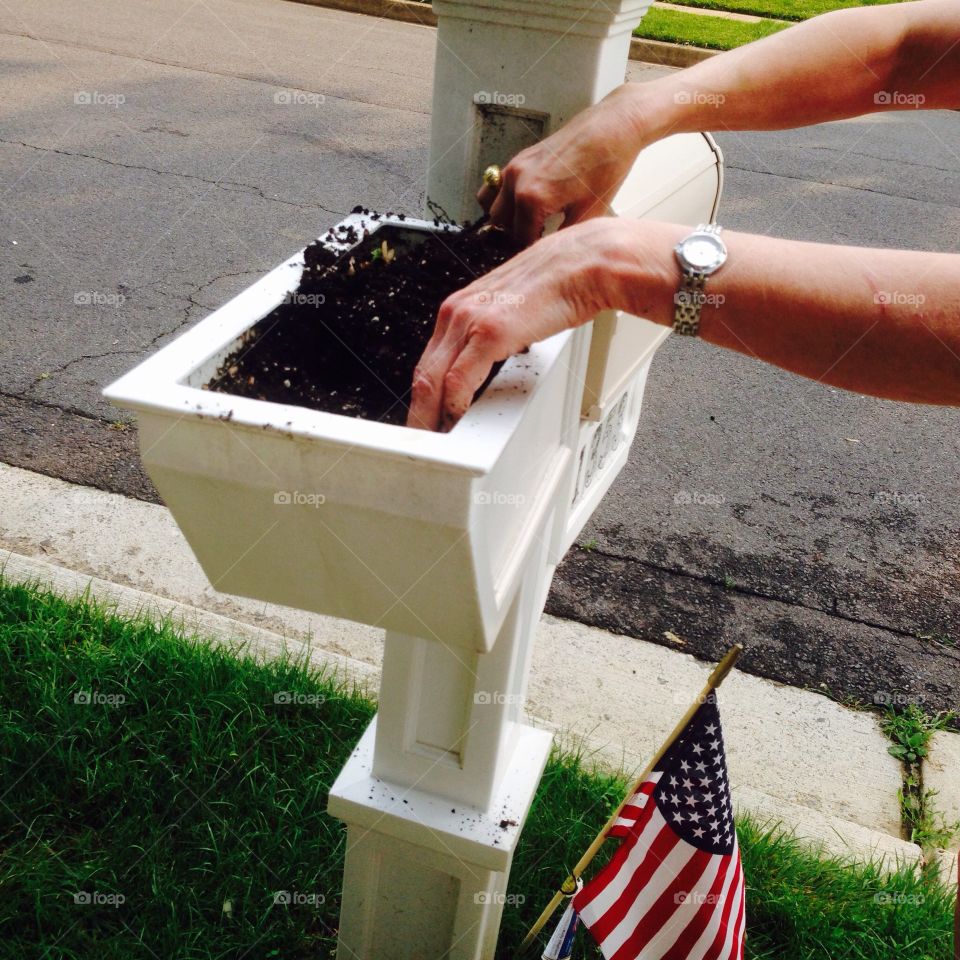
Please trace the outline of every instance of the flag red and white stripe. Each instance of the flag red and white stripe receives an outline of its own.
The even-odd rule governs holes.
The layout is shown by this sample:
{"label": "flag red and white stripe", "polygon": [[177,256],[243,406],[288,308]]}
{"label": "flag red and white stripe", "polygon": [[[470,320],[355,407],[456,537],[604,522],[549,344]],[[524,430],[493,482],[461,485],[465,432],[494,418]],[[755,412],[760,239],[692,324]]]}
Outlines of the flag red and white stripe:
{"label": "flag red and white stripe", "polygon": [[607,960],[740,960],[743,955],[745,920],[745,885],[733,819],[720,724],[715,698],[709,697],[648,778],[632,796],[607,835],[623,839],[609,863],[574,899],[574,905]]}

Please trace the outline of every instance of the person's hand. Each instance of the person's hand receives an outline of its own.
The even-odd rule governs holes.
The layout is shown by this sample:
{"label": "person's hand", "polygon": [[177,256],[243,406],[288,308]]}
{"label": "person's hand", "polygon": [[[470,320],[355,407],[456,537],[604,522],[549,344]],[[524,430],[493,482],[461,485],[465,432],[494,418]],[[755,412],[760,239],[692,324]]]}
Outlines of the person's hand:
{"label": "person's hand", "polygon": [[637,130],[635,90],[629,84],[616,89],[603,100],[579,114],[553,135],[517,154],[504,168],[500,190],[486,184],[477,194],[477,200],[489,215],[492,223],[503,227],[526,246],[541,237],[547,217],[563,213],[565,227],[605,212],[644,144]]}
{"label": "person's hand", "polygon": [[598,311],[614,304],[616,295],[611,264],[618,262],[617,251],[624,249],[624,221],[605,217],[553,234],[535,243],[493,271],[448,297],[440,307],[434,332],[415,371],[407,425],[425,429],[449,429],[463,415],[494,364],[524,350],[528,345],[592,319]]}

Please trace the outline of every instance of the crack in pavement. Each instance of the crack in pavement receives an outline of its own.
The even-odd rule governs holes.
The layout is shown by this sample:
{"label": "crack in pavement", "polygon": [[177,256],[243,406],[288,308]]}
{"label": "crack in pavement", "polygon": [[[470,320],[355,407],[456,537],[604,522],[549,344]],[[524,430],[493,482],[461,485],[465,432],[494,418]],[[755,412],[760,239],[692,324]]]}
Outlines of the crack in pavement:
{"label": "crack in pavement", "polygon": [[[49,371],[45,371],[32,382],[24,394],[20,395],[18,399],[28,400],[35,399],[28,395],[37,385],[58,376],[75,364],[87,360],[94,360],[116,355],[133,354],[139,352],[131,349],[121,349],[119,350],[111,350],[94,354],[84,354],[70,359]],[[16,398],[16,394],[10,394]],[[61,409],[58,405],[54,405]]]}
{"label": "crack in pavement", "polygon": [[196,175],[167,170],[160,170],[144,165],[126,163],[109,159],[95,155],[36,145],[25,141],[0,138],[0,143],[31,149],[39,152],[56,154],[73,158],[91,160],[120,168],[147,172],[162,177],[174,177],[196,181],[210,186],[228,189],[236,187],[266,201],[279,203],[304,209],[316,208],[335,216],[341,217],[345,215],[345,211],[339,211],[315,202],[295,201],[277,197],[268,196],[259,185],[229,180],[212,180]]}
{"label": "crack in pavement", "polygon": [[893,157],[882,157],[859,151],[849,151],[834,147],[822,145],[815,145],[807,148],[814,151],[826,151],[843,154],[845,156],[855,156],[879,161],[885,163],[897,164],[921,167],[933,171],[952,175],[956,173],[956,169],[949,167],[945,168],[926,163]]}
{"label": "crack in pavement", "polygon": [[[926,639],[918,634],[890,625],[859,618],[842,613],[837,607],[838,598],[832,598],[831,608],[805,603],[760,590],[744,586],[729,585],[721,578],[682,569],[627,555],[613,553],[592,547],[588,552],[590,556],[623,563],[630,563],[658,572],[722,588],[725,592],[767,601],[779,603],[787,606],[823,614],[842,621],[856,625],[884,631],[894,635],[917,640]],[[942,651],[960,663],[960,651],[944,646]]]}
{"label": "crack in pavement", "polygon": [[724,164],[724,169],[750,173],[823,186],[830,186],[855,192],[876,194],[880,196],[901,199],[924,204],[955,209],[960,209],[960,204],[956,204],[940,199],[935,201],[925,198],[917,197],[890,191],[880,190],[867,187],[855,186],[824,179],[817,179],[766,170],[761,170],[746,166],[740,166],[728,162]]}
{"label": "crack in pavement", "polygon": [[115,421],[68,404],[61,403],[37,397],[31,397],[21,393],[17,393],[0,389],[0,398],[5,398],[17,401],[28,405],[41,407],[45,409],[52,410],[85,420],[98,423],[111,428]]}
{"label": "crack in pavement", "polygon": [[[162,339],[175,333],[194,320],[191,315],[195,307],[210,312],[218,308],[199,301],[195,298],[203,291],[221,280],[251,275],[262,276],[264,271],[255,269],[220,274],[204,282],[191,284],[193,289],[186,293],[174,293],[161,289],[158,285],[167,281],[165,277],[150,281],[137,288],[128,288],[131,292],[153,286],[163,297],[186,301],[186,305],[182,308],[183,315],[173,326],[158,333],[144,344],[134,348],[113,349],[97,353],[79,355],[68,360],[37,377],[22,394],[0,392],[0,395],[29,402],[40,399],[30,394],[40,383],[45,382],[63,373],[75,364],[88,360],[96,360],[111,356],[132,355],[140,355],[155,346]],[[58,404],[48,404],[57,409],[66,411],[69,409]],[[92,416],[81,412],[79,415]]]}

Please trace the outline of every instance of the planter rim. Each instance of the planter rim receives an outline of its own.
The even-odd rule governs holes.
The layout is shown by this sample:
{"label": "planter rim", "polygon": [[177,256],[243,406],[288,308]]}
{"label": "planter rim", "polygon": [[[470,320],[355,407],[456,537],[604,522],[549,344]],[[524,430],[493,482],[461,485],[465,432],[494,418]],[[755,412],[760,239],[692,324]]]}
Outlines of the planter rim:
{"label": "planter rim", "polygon": [[[245,332],[267,315],[284,297],[298,288],[304,261],[302,249],[245,290],[108,386],[102,393],[116,405],[142,412],[175,416],[179,419],[214,419],[259,431],[274,431],[293,437],[345,444],[360,451],[370,451],[477,475],[489,474],[522,418],[526,404],[546,380],[546,375],[571,335],[569,330],[530,346],[529,352],[508,359],[489,386],[450,433],[441,434],[284,404],[205,390],[186,381],[231,346]],[[333,227],[352,226],[371,235],[385,225],[436,233],[443,231],[428,220],[384,216],[374,222],[362,214],[351,214]],[[364,236],[357,244],[321,239],[324,245],[341,253],[369,239]]]}

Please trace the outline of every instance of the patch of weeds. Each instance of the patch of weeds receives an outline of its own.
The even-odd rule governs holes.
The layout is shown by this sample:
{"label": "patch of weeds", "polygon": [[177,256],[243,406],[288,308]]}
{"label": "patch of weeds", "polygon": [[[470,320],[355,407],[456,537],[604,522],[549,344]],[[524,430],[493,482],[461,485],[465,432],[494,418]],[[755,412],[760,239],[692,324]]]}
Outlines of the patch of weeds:
{"label": "patch of weeds", "polygon": [[935,732],[946,729],[955,717],[955,713],[945,711],[930,716],[915,704],[911,704],[901,711],[888,710],[882,721],[882,730],[892,742],[888,750],[890,754],[908,764],[916,764],[927,757],[930,741]]}

